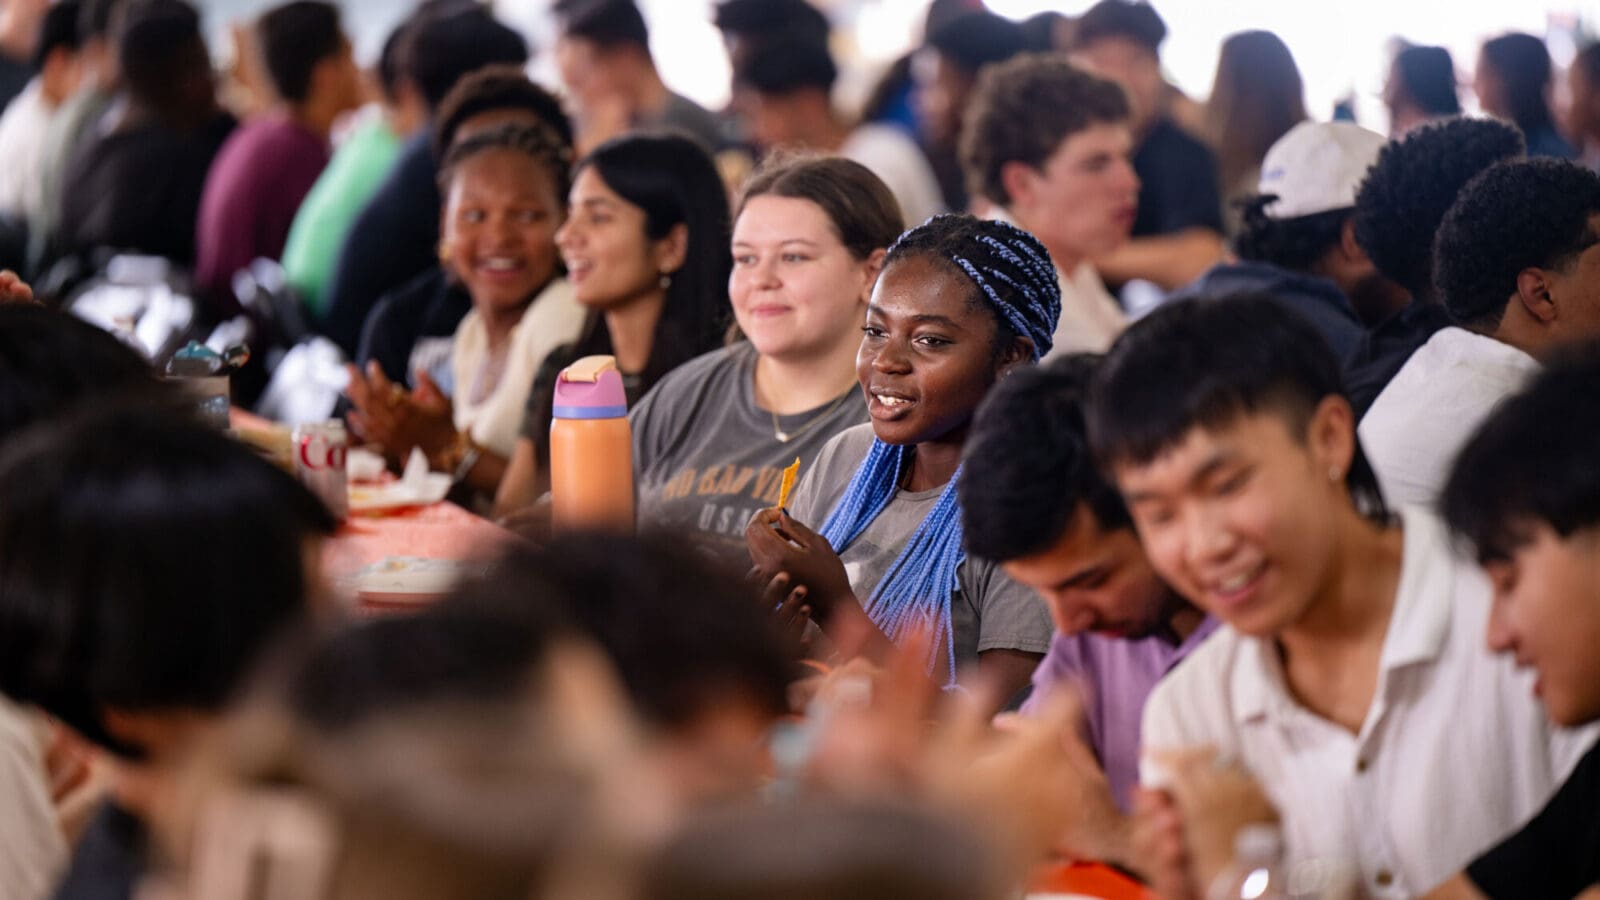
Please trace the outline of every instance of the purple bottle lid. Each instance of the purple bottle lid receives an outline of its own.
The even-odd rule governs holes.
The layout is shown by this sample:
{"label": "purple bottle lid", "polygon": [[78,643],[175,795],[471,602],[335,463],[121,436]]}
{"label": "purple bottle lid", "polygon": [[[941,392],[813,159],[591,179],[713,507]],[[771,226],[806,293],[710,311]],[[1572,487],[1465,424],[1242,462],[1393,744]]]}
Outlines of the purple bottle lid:
{"label": "purple bottle lid", "polygon": [[627,416],[627,402],[621,374],[616,367],[615,358],[609,355],[596,355],[577,360],[562,371],[555,386],[553,417],[559,419],[590,419],[621,418]]}

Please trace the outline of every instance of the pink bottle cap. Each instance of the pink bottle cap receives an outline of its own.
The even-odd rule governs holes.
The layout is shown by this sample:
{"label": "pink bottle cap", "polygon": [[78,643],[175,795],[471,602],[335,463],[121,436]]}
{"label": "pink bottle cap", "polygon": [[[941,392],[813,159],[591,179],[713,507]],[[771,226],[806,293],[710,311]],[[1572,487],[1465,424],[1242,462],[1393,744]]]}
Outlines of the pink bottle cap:
{"label": "pink bottle cap", "polygon": [[627,416],[627,402],[621,374],[617,369],[614,357],[607,355],[595,355],[579,359],[561,372],[555,387],[553,417],[560,419],[591,419],[620,418]]}

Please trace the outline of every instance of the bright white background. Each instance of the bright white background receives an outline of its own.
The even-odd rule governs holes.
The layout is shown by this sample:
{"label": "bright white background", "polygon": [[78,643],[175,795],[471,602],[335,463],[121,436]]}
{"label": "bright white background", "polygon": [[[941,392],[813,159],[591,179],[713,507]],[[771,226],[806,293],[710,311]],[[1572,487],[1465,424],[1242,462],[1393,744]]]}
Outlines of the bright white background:
{"label": "bright white background", "polygon": [[[1359,121],[1381,130],[1386,126],[1379,96],[1393,38],[1446,46],[1452,51],[1464,86],[1469,84],[1478,44],[1485,38],[1512,29],[1548,37],[1557,65],[1565,65],[1574,51],[1575,34],[1600,32],[1600,0],[1459,0],[1153,0],[1170,29],[1162,58],[1172,80],[1189,95],[1202,100],[1209,92],[1219,45],[1229,33],[1258,27],[1276,32],[1292,50],[1305,80],[1308,110],[1314,118],[1328,118],[1337,99],[1353,96]],[[844,62],[839,101],[848,107],[860,101],[883,66],[918,42],[928,0],[813,0],[827,11],[836,28],[835,48]],[[728,66],[717,32],[710,22],[713,0],[638,0],[652,29],[652,48],[664,77],[675,89],[715,109],[727,100]],[[344,0],[341,4],[363,63],[373,60],[388,29],[413,5],[412,0]],[[553,40],[548,14],[549,0],[498,0],[494,7],[538,48],[548,49]],[[220,37],[227,24],[272,6],[272,0],[199,0],[212,35]],[[1094,0],[987,0],[994,12],[1019,19],[1048,8],[1070,15],[1082,13]],[[550,53],[537,53],[534,75],[553,84]],[[227,45],[220,38],[212,45],[220,53]],[[1470,91],[1463,91],[1463,100],[1471,107]]]}

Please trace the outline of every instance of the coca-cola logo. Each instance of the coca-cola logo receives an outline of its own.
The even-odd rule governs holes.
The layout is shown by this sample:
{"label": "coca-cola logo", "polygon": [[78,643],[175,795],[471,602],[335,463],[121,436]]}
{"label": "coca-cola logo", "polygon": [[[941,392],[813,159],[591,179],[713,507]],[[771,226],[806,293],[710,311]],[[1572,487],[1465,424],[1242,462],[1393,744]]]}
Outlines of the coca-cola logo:
{"label": "coca-cola logo", "polygon": [[334,468],[343,468],[346,463],[347,447],[314,438],[305,438],[300,441],[299,454],[302,464],[311,469]]}

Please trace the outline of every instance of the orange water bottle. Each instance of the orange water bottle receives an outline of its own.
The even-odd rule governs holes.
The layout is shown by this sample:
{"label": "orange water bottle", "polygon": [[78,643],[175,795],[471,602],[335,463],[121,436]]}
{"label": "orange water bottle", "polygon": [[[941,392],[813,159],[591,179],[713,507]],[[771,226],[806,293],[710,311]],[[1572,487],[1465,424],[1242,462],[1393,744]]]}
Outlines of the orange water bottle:
{"label": "orange water bottle", "polygon": [[631,534],[634,528],[634,496],[631,437],[624,386],[613,356],[601,355],[579,359],[561,372],[556,383],[550,441],[551,488],[553,526],[558,530],[600,529]]}

